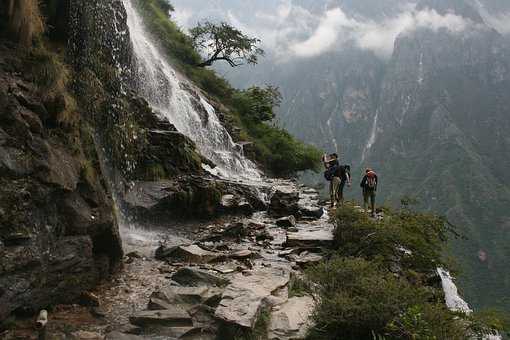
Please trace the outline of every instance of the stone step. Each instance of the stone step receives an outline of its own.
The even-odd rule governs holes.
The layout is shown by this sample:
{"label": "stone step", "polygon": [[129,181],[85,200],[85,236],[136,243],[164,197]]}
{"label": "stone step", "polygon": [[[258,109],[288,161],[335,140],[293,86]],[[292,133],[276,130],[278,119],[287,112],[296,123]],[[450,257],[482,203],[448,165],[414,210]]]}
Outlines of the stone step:
{"label": "stone step", "polygon": [[189,327],[193,326],[192,319],[190,315],[183,308],[179,306],[172,306],[172,309],[151,311],[142,311],[135,314],[129,318],[130,323],[142,327],[158,326],[175,327]]}

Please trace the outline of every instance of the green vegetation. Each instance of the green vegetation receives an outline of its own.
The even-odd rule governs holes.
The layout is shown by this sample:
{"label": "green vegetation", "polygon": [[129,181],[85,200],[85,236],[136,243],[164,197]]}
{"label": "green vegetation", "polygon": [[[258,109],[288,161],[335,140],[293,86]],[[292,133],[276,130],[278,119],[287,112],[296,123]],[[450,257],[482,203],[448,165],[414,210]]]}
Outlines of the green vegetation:
{"label": "green vegetation", "polygon": [[309,332],[308,339],[368,339],[454,339],[466,339],[501,331],[505,328],[497,314],[485,313],[469,315],[448,310],[444,302],[444,296],[435,269],[443,264],[441,253],[451,227],[444,219],[433,215],[413,212],[407,209],[397,211],[385,210],[385,220],[377,221],[369,218],[353,206],[347,205],[337,208],[334,250],[329,260],[306,270],[306,283],[298,284],[320,297],[314,316],[315,325]]}
{"label": "green vegetation", "polygon": [[241,135],[246,141],[253,142],[254,150],[251,154],[252,158],[264,167],[270,174],[278,176],[289,176],[298,171],[310,169],[318,170],[320,158],[320,152],[313,147],[305,144],[297,140],[284,130],[266,123],[269,117],[274,118],[273,107],[277,103],[276,98],[267,91],[276,90],[272,87],[260,88],[253,88],[242,91],[232,88],[226,80],[220,77],[212,70],[194,66],[204,62],[194,47],[192,39],[181,31],[174,22],[172,22],[157,0],[136,1],[140,12],[144,17],[147,28],[157,39],[162,49],[169,58],[170,62],[210,96],[213,101],[217,101],[226,106],[228,118],[242,130]]}
{"label": "green vegetation", "polygon": [[254,38],[250,38],[237,29],[225,22],[215,24],[208,21],[200,23],[189,31],[194,44],[195,48],[203,53],[208,55],[205,61],[196,66],[203,67],[210,66],[217,61],[226,61],[232,67],[243,65],[244,63],[251,64],[257,64],[259,56],[264,55],[264,51],[256,45],[260,44],[260,39]]}

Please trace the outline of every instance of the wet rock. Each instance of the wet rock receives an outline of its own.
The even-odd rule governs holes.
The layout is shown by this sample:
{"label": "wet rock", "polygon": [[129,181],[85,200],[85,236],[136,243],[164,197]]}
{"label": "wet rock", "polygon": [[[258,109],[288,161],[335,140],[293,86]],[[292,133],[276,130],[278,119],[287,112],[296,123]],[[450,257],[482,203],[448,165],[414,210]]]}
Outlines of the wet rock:
{"label": "wet rock", "polygon": [[239,259],[243,259],[252,257],[253,254],[252,251],[245,249],[246,250],[241,250],[234,252],[229,255],[230,258]]}
{"label": "wet rock", "polygon": [[317,192],[310,193],[310,191],[306,192],[305,190],[300,196],[298,203],[300,215],[303,218],[318,219],[322,217],[324,213],[324,210],[322,206],[319,202],[319,196]]}
{"label": "wet rock", "polygon": [[92,307],[90,310],[91,314],[95,317],[100,318],[105,318],[107,315],[106,310],[101,307],[97,306],[99,307]]}
{"label": "wet rock", "polygon": [[267,229],[263,229],[261,230],[257,230],[254,234],[256,241],[270,241],[274,239],[274,237]]}
{"label": "wet rock", "polygon": [[209,306],[200,304],[192,307],[188,311],[192,318],[193,322],[195,326],[212,328],[216,322],[214,315],[215,309]]}
{"label": "wet rock", "polygon": [[268,297],[278,289],[288,284],[289,280],[289,272],[282,269],[274,268],[265,268],[251,271],[246,274],[250,275],[236,274],[234,277],[231,284],[227,287],[217,308],[215,314],[217,318],[225,322],[246,328],[253,328],[261,311],[265,307]]}
{"label": "wet rock", "polygon": [[188,327],[193,326],[192,320],[189,314],[182,308],[178,306],[172,306],[172,308],[166,310],[146,311],[142,311],[137,313],[129,318],[129,321],[133,324],[144,328],[152,326],[179,327]]}
{"label": "wet rock", "polygon": [[215,329],[211,329],[208,327],[193,327],[195,328],[191,329],[180,337],[179,340],[214,340],[218,339],[217,335],[217,331]]}
{"label": "wet rock", "polygon": [[76,331],[71,334],[75,340],[102,340],[106,338],[102,335],[96,332],[84,331]]}
{"label": "wet rock", "polygon": [[229,237],[240,238],[245,237],[248,233],[248,231],[244,223],[240,222],[233,222],[235,223],[231,223],[226,226],[223,232],[223,235]]}
{"label": "wet rock", "polygon": [[32,237],[29,233],[21,232],[14,232],[8,234],[4,236],[4,244],[6,247],[19,246],[27,244],[32,238]]}
{"label": "wet rock", "polygon": [[310,320],[314,305],[314,301],[312,297],[306,296],[301,297],[291,297],[286,303],[274,308],[271,314],[268,339],[290,340],[291,339],[305,339],[307,331],[310,326]]}
{"label": "wet rock", "polygon": [[305,251],[298,254],[290,254],[288,257],[289,260],[296,263],[297,264],[302,266],[315,263],[321,262],[323,258],[321,255]]}
{"label": "wet rock", "polygon": [[255,210],[249,202],[244,198],[236,196],[232,194],[228,194],[222,196],[220,203],[220,208],[221,212],[229,214],[235,214],[248,215],[252,214]]}
{"label": "wet rock", "polygon": [[130,258],[134,258],[139,259],[144,257],[137,251],[133,251],[128,253],[127,252],[126,257]]}
{"label": "wet rock", "polygon": [[141,336],[130,334],[123,333],[116,331],[115,331],[107,334],[105,340],[148,340],[148,338]]}
{"label": "wet rock", "polygon": [[100,306],[100,302],[99,298],[96,294],[89,292],[83,292],[80,296],[79,301],[80,305],[85,306],[95,307],[99,307]]}
{"label": "wet rock", "polygon": [[201,303],[209,288],[206,286],[192,287],[170,286],[159,291],[155,292],[151,295],[151,299],[156,298],[170,304],[188,304],[192,305]]}
{"label": "wet rock", "polygon": [[179,269],[176,273],[172,275],[172,280],[182,285],[192,286],[196,287],[201,286],[219,286],[219,287],[227,285],[229,282],[228,280],[199,269],[189,267],[185,267]]}
{"label": "wet rock", "polygon": [[293,215],[297,215],[299,212],[299,192],[292,188],[286,187],[278,187],[272,195],[270,199],[269,212],[272,216],[279,217]]}
{"label": "wet rock", "polygon": [[331,228],[325,228],[323,229],[313,229],[309,230],[305,229],[301,229],[296,232],[287,232],[287,239],[285,245],[287,247],[314,247],[331,246],[333,239],[333,234]]}
{"label": "wet rock", "polygon": [[162,260],[164,259],[169,261],[176,262],[199,263],[208,263],[218,259],[223,255],[221,254],[203,249],[197,245],[193,244],[194,245],[172,247],[168,248],[163,245],[158,248],[155,255],[157,259]]}
{"label": "wet rock", "polygon": [[276,225],[279,227],[286,229],[291,228],[296,226],[296,220],[294,216],[292,214],[291,216],[283,217],[276,220]]}
{"label": "wet rock", "polygon": [[154,292],[151,296],[149,300],[148,306],[148,310],[163,310],[170,309],[172,305],[173,304],[165,300],[163,296],[161,296],[161,292]]}

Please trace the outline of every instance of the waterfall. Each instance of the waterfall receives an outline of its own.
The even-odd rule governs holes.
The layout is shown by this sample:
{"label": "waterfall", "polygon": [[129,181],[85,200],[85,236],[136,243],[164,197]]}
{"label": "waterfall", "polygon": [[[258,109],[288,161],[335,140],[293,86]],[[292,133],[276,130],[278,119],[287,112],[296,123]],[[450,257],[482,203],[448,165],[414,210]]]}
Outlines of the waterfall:
{"label": "waterfall", "polygon": [[378,109],[375,115],[373,125],[371,130],[371,134],[362,154],[362,161],[363,163],[366,159],[368,153],[375,142],[376,140],[377,131],[377,127],[378,117],[379,112]]}
{"label": "waterfall", "polygon": [[[473,312],[466,301],[459,295],[458,290],[449,272],[441,268],[437,268],[437,271],[441,279],[442,285],[443,290],[445,295],[445,301],[447,306],[450,310],[462,312],[468,314]],[[502,339],[500,335],[492,335],[484,335],[483,340],[500,340]]]}
{"label": "waterfall", "polygon": [[135,76],[137,80],[139,94],[146,99],[153,110],[166,119],[176,127],[178,131],[191,138],[196,144],[199,151],[218,166],[213,170],[217,175],[228,178],[236,178],[257,179],[261,177],[254,163],[244,157],[242,147],[234,142],[216,114],[215,109],[208,103],[194,86],[175,71],[168,61],[168,57],[163,54],[152,40],[143,23],[142,18],[133,5],[132,0],[122,0],[127,13],[127,23],[129,30],[135,58]]}
{"label": "waterfall", "polygon": [[438,268],[437,271],[441,278],[442,286],[443,290],[445,294],[445,301],[448,308],[454,311],[459,311],[468,314],[472,312],[472,311],[467,302],[462,299],[459,295],[458,290],[449,272],[448,272],[442,268]]}

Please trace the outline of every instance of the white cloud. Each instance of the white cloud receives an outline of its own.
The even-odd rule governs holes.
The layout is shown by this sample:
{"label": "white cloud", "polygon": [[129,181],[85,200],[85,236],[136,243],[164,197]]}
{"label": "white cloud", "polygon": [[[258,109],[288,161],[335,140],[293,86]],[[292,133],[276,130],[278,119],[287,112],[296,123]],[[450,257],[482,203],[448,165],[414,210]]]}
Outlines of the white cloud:
{"label": "white cloud", "polygon": [[317,28],[308,39],[292,44],[290,49],[297,57],[313,57],[342,46],[346,42],[352,42],[362,49],[369,50],[382,57],[387,57],[391,55],[395,40],[399,34],[412,31],[421,28],[427,28],[433,30],[446,29],[452,32],[459,32],[466,29],[468,22],[462,17],[452,14],[440,15],[434,10],[409,11],[401,13],[397,16],[381,22],[348,18],[340,8],[335,8],[326,12],[320,20]]}
{"label": "white cloud", "polygon": [[183,7],[177,7],[174,12],[171,13],[172,18],[176,21],[179,26],[184,27],[186,28],[190,26],[190,21],[193,15],[192,11],[190,9]]}
{"label": "white cloud", "polygon": [[327,11],[324,16],[320,21],[318,26],[314,33],[309,38],[304,41],[293,44],[291,47],[292,52],[296,55],[302,57],[309,57],[321,54],[340,42],[338,41],[342,38],[340,35],[345,29],[357,26],[357,22],[348,18],[340,8],[336,8]]}
{"label": "white cloud", "polygon": [[510,13],[501,13],[503,14],[495,15],[488,15],[485,19],[489,25],[495,29],[500,33],[505,35],[510,34]]}
{"label": "white cloud", "polygon": [[[227,9],[216,6],[205,6],[198,17],[196,8],[188,6],[185,0],[181,0],[181,5],[176,7],[177,11],[174,15],[181,26],[188,27],[197,19],[214,18],[227,21],[249,35],[260,38],[264,49],[278,61],[284,61],[295,57],[306,58],[313,57],[334,50],[340,49],[346,44],[355,45],[362,49],[372,51],[377,55],[383,58],[388,58],[392,54],[395,40],[399,34],[412,31],[421,28],[427,28],[433,30],[446,29],[452,32],[459,32],[465,30],[471,22],[459,16],[449,13],[442,15],[433,10],[428,9],[417,11],[415,6],[407,3],[402,6],[400,12],[393,16],[380,21],[376,21],[360,17],[350,17],[339,7],[332,7],[328,5],[322,12],[317,8],[313,11],[297,4],[292,0],[275,0],[272,6],[253,4],[248,13],[243,6],[235,6]],[[501,23],[506,22],[501,18]]]}

